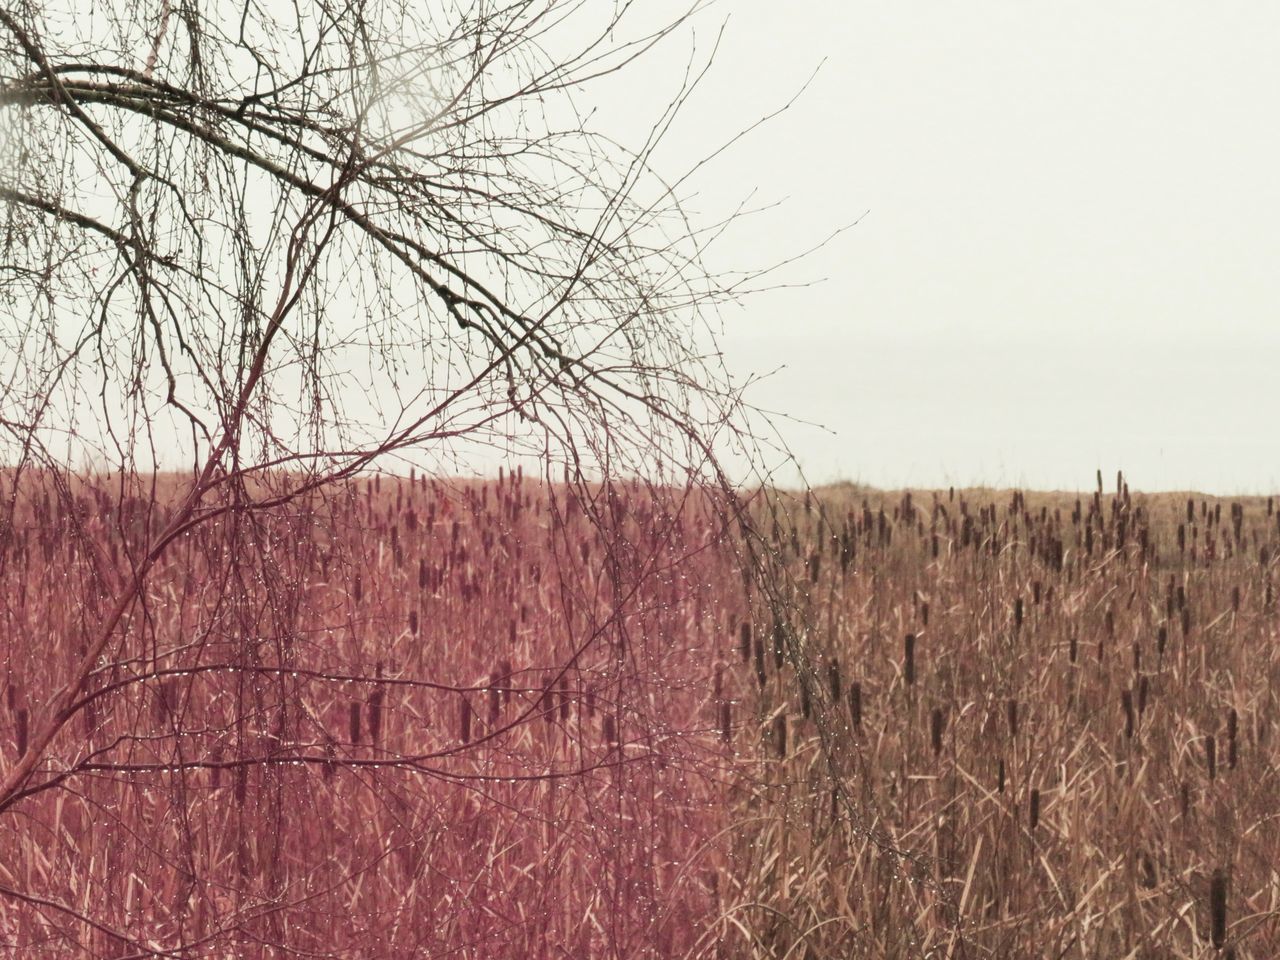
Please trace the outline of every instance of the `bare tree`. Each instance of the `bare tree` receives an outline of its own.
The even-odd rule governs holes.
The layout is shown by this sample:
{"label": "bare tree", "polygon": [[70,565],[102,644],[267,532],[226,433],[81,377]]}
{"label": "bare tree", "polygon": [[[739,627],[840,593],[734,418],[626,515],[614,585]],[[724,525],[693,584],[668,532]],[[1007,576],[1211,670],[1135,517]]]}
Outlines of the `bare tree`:
{"label": "bare tree", "polygon": [[[637,30],[634,4],[331,2],[293,4],[23,0],[0,9],[0,190],[5,218],[0,273],[6,509],[2,529],[12,747],[0,773],[0,934],[31,956],[435,956],[670,953],[680,911],[697,911],[705,876],[679,866],[684,838],[661,834],[715,804],[717,753],[693,746],[730,724],[717,672],[715,717],[683,683],[707,667],[725,620],[744,611],[728,530],[745,518],[715,453],[741,437],[740,401],[715,352],[714,307],[753,279],[709,270],[706,246],[724,224],[691,225],[675,186],[654,174],[651,154],[697,81],[696,62],[638,150],[591,132],[579,112],[583,89],[630,66],[696,14]],[[479,462],[562,465],[569,487],[533,486],[520,475],[447,493],[435,480]],[[380,491],[373,472],[389,466],[415,479]],[[675,596],[699,603],[696,622],[674,619]],[[599,884],[572,883],[584,866]]]}

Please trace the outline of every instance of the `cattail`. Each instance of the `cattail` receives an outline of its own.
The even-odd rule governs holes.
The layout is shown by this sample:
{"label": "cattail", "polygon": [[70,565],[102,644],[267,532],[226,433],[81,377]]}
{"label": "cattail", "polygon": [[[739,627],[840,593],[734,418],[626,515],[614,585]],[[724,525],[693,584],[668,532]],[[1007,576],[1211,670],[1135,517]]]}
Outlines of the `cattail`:
{"label": "cattail", "polygon": [[1229,769],[1235,769],[1237,765],[1238,755],[1237,739],[1238,729],[1238,716],[1236,708],[1231,708],[1228,717],[1227,725],[1228,745],[1228,765]]}
{"label": "cattail", "polygon": [[554,683],[542,689],[538,699],[537,708],[545,722],[549,724],[553,722],[557,708],[556,695]]}
{"label": "cattail", "polygon": [[1018,703],[1016,699],[1011,698],[1007,701],[1006,708],[1008,725],[1011,737],[1017,737],[1018,733]]}
{"label": "cattail", "polygon": [[754,643],[754,650],[755,670],[758,683],[761,688],[765,686],[767,679],[765,664],[764,642],[762,636],[756,635]]}
{"label": "cattail", "polygon": [[1215,779],[1216,775],[1216,743],[1214,735],[1208,735],[1205,740],[1205,744],[1206,764],[1208,776],[1211,781]]}
{"label": "cattail", "polygon": [[1142,876],[1141,881],[1144,887],[1148,889],[1153,889],[1157,886],[1158,882],[1155,865],[1149,855],[1145,851],[1141,854],[1140,863],[1140,867]]}
{"label": "cattail", "polygon": [[1148,701],[1149,687],[1148,677],[1144,675],[1139,679],[1137,698],[1137,711],[1140,718],[1145,710]]}
{"label": "cattail", "polygon": [[721,702],[719,706],[720,731],[721,739],[725,742],[729,742],[731,738],[732,724],[732,707],[731,702],[726,700]]}
{"label": "cattail", "polygon": [[157,697],[155,702],[156,718],[157,724],[162,724],[176,709],[176,682],[171,678],[166,678],[160,682],[157,691]]}
{"label": "cattail", "polygon": [[419,616],[417,610],[411,610],[408,615],[408,624],[411,635],[415,637],[418,635],[419,629]]}
{"label": "cattail", "polygon": [[617,744],[617,734],[615,721],[613,715],[605,714],[602,719],[602,732],[604,741],[611,745]]}
{"label": "cattail", "polygon": [[1020,630],[1024,619],[1024,605],[1022,597],[1016,597],[1014,605],[1014,625],[1015,631]]}
{"label": "cattail", "polygon": [[936,755],[940,754],[943,744],[943,737],[945,721],[943,711],[939,708],[933,708],[931,716],[931,741],[933,750]]}
{"label": "cattail", "polygon": [[[559,706],[559,715],[562,722],[569,721],[571,702],[569,687],[569,682],[567,676],[562,676],[560,680],[559,689],[560,693]],[[718,689],[720,682],[718,668],[716,681]]]}
{"label": "cattail", "polygon": [[998,792],[1003,794],[1005,790],[1006,776],[1005,762],[1002,758],[998,760],[997,773],[997,784]]}
{"label": "cattail", "polygon": [[1210,885],[1210,916],[1211,938],[1214,947],[1220,949],[1224,946],[1226,940],[1227,924],[1227,878],[1225,872],[1221,869],[1215,869],[1212,875]]}
{"label": "cattail", "polygon": [[1231,599],[1233,612],[1238,613],[1241,605],[1241,591],[1239,586],[1235,585],[1232,589]]}
{"label": "cattail", "polygon": [[247,794],[247,777],[248,771],[247,764],[241,762],[236,765],[234,779],[234,796],[237,805],[243,806],[246,800]]}
{"label": "cattail", "polygon": [[1078,653],[1078,638],[1073,632],[1069,637],[1069,661],[1073,664],[1077,663]]}
{"label": "cattail", "polygon": [[916,636],[913,632],[905,635],[904,646],[904,651],[903,672],[905,681],[908,686],[914,684],[915,678],[915,661],[914,657],[915,651]]}
{"label": "cattail", "polygon": [[1034,788],[1030,791],[1029,814],[1030,831],[1034,831],[1038,825],[1040,814],[1040,791]]}
{"label": "cattail", "polygon": [[1162,625],[1158,628],[1157,635],[1157,651],[1159,656],[1163,656],[1166,647],[1168,635],[1167,627]]}
{"label": "cattail", "polygon": [[778,756],[781,760],[787,756],[787,723],[785,713],[781,713],[774,719],[774,736]]}
{"label": "cattail", "polygon": [[469,744],[471,737],[472,710],[469,698],[462,693],[460,703],[460,740],[462,744]]}
{"label": "cattail", "polygon": [[489,723],[490,727],[496,727],[501,707],[501,693],[499,687],[501,679],[499,672],[495,671],[490,674],[490,685],[488,691]]}
{"label": "cattail", "polygon": [[1189,784],[1183,782],[1180,787],[1180,794],[1179,803],[1181,816],[1184,821],[1188,820],[1191,814],[1191,800]]}
{"label": "cattail", "polygon": [[784,628],[780,620],[775,619],[772,632],[774,664],[776,669],[781,669],[784,661],[784,647],[785,641]]}
{"label": "cattail", "polygon": [[862,720],[862,700],[860,683],[856,682],[852,682],[849,686],[848,693],[848,699],[850,718],[854,728],[859,730]]}
{"label": "cattail", "polygon": [[743,622],[739,628],[739,640],[741,660],[745,663],[750,659],[752,647],[751,638],[752,631],[750,622]]}
{"label": "cattail", "polygon": [[1121,692],[1122,705],[1125,716],[1125,735],[1126,739],[1132,738],[1134,730],[1134,708],[1132,695],[1130,690],[1126,689]]}
{"label": "cattail", "polygon": [[351,745],[360,743],[361,721],[361,709],[358,701],[352,701],[349,706],[349,737]]}
{"label": "cattail", "polygon": [[212,749],[210,755],[210,773],[211,789],[216,790],[220,789],[222,762],[222,752],[220,747],[216,745]]}
{"label": "cattail", "polygon": [[1181,611],[1181,627],[1184,638],[1190,634],[1191,624],[1190,610],[1189,606],[1184,606]]}
{"label": "cattail", "polygon": [[828,664],[828,678],[830,691],[833,702],[838,703],[842,695],[841,679],[839,662],[833,658]]}

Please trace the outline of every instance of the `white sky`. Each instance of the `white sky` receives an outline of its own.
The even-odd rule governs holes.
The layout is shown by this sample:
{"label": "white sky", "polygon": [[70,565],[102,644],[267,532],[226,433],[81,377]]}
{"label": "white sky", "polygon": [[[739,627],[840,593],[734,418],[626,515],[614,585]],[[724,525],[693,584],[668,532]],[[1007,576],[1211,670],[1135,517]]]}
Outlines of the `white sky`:
{"label": "white sky", "polygon": [[[701,179],[699,204],[714,212],[758,187],[757,199],[786,201],[725,241],[718,256],[730,266],[779,260],[866,213],[860,223],[784,278],[827,278],[819,286],[762,295],[727,315],[729,362],[741,375],[786,365],[752,394],[758,404],[827,427],[784,426],[783,432],[811,482],[851,479],[882,485],[1012,484],[1076,489],[1122,467],[1137,488],[1245,492],[1280,490],[1280,381],[1273,375],[1280,338],[1280,7],[1271,4],[950,2],[733,0],[706,11],[696,30],[703,51],[726,15],[728,26],[711,74],[661,156],[677,168],[789,98],[824,57],[826,62],[799,103],[721,157]],[[627,117],[670,92],[669,75],[688,55],[688,37],[626,76]]]}

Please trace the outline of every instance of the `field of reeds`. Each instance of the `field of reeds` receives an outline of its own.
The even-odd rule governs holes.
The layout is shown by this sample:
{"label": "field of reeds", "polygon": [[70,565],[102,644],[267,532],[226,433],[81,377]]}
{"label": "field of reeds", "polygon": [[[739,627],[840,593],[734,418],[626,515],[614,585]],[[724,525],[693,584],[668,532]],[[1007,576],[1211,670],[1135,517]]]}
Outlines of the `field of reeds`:
{"label": "field of reeds", "polygon": [[[1271,500],[1131,495],[1124,482],[1083,495],[974,490],[889,493],[850,487],[744,498],[758,534],[747,537],[703,492],[552,485],[509,474],[488,483],[367,478],[266,511],[229,509],[174,537],[18,799],[0,813],[0,951],[31,957],[1116,957],[1270,957],[1280,945],[1276,731],[1271,730],[1278,624],[1273,572],[1280,549],[1280,517]],[[38,479],[21,482],[3,538],[4,770],[32,747],[50,695],[73,673],[109,600],[102,569],[133,570],[165,526],[169,499],[98,478],[59,492]],[[748,553],[765,573],[743,577]]]}

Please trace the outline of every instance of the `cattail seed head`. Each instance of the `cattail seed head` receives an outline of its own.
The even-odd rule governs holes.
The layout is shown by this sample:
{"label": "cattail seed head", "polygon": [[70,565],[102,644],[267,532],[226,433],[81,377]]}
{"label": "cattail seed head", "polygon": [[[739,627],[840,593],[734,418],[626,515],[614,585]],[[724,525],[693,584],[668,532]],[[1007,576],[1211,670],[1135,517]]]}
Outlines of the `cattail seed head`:
{"label": "cattail seed head", "polygon": [[29,718],[27,708],[19,708],[15,713],[15,740],[18,759],[23,757],[27,751],[28,745],[28,724]]}
{"label": "cattail seed head", "polygon": [[500,712],[502,700],[499,686],[501,679],[499,672],[495,671],[490,674],[488,694],[489,724],[491,728],[496,727]]}
{"label": "cattail seed head", "polygon": [[[498,670],[502,696],[504,706],[509,704],[513,694],[513,690],[511,681],[512,677],[512,666],[509,660],[504,659],[499,662]],[[513,621],[512,626],[512,634],[514,635],[515,626]]]}
{"label": "cattail seed head", "polygon": [[1040,791],[1034,788],[1030,791],[1029,804],[1029,822],[1030,828],[1033,832],[1038,824],[1040,816]]}
{"label": "cattail seed head", "polygon": [[933,708],[931,715],[931,725],[930,727],[932,748],[935,755],[940,754],[943,744],[943,736],[945,725],[945,717],[941,708]]}
{"label": "cattail seed head", "polygon": [[349,739],[351,744],[359,744],[361,731],[361,707],[358,701],[353,700],[349,706]]}
{"label": "cattail seed head", "polygon": [[469,698],[464,693],[460,697],[460,718],[459,737],[462,744],[469,744],[471,738],[472,710]]}
{"label": "cattail seed head", "polygon": [[916,636],[913,632],[905,635],[904,644],[903,673],[906,685],[913,685],[915,681],[915,652]]}
{"label": "cattail seed head", "polygon": [[854,729],[860,729],[862,718],[862,699],[860,683],[856,682],[852,682],[849,686],[848,693],[848,699],[850,718]]}
{"label": "cattail seed head", "polygon": [[1215,869],[1212,875],[1210,883],[1210,918],[1211,940],[1214,947],[1220,949],[1225,945],[1227,931],[1227,907],[1228,885],[1226,873],[1221,869]]}
{"label": "cattail seed head", "polygon": [[1214,735],[1208,735],[1205,739],[1205,745],[1206,765],[1208,776],[1211,781],[1215,779],[1216,775],[1216,741]]}

